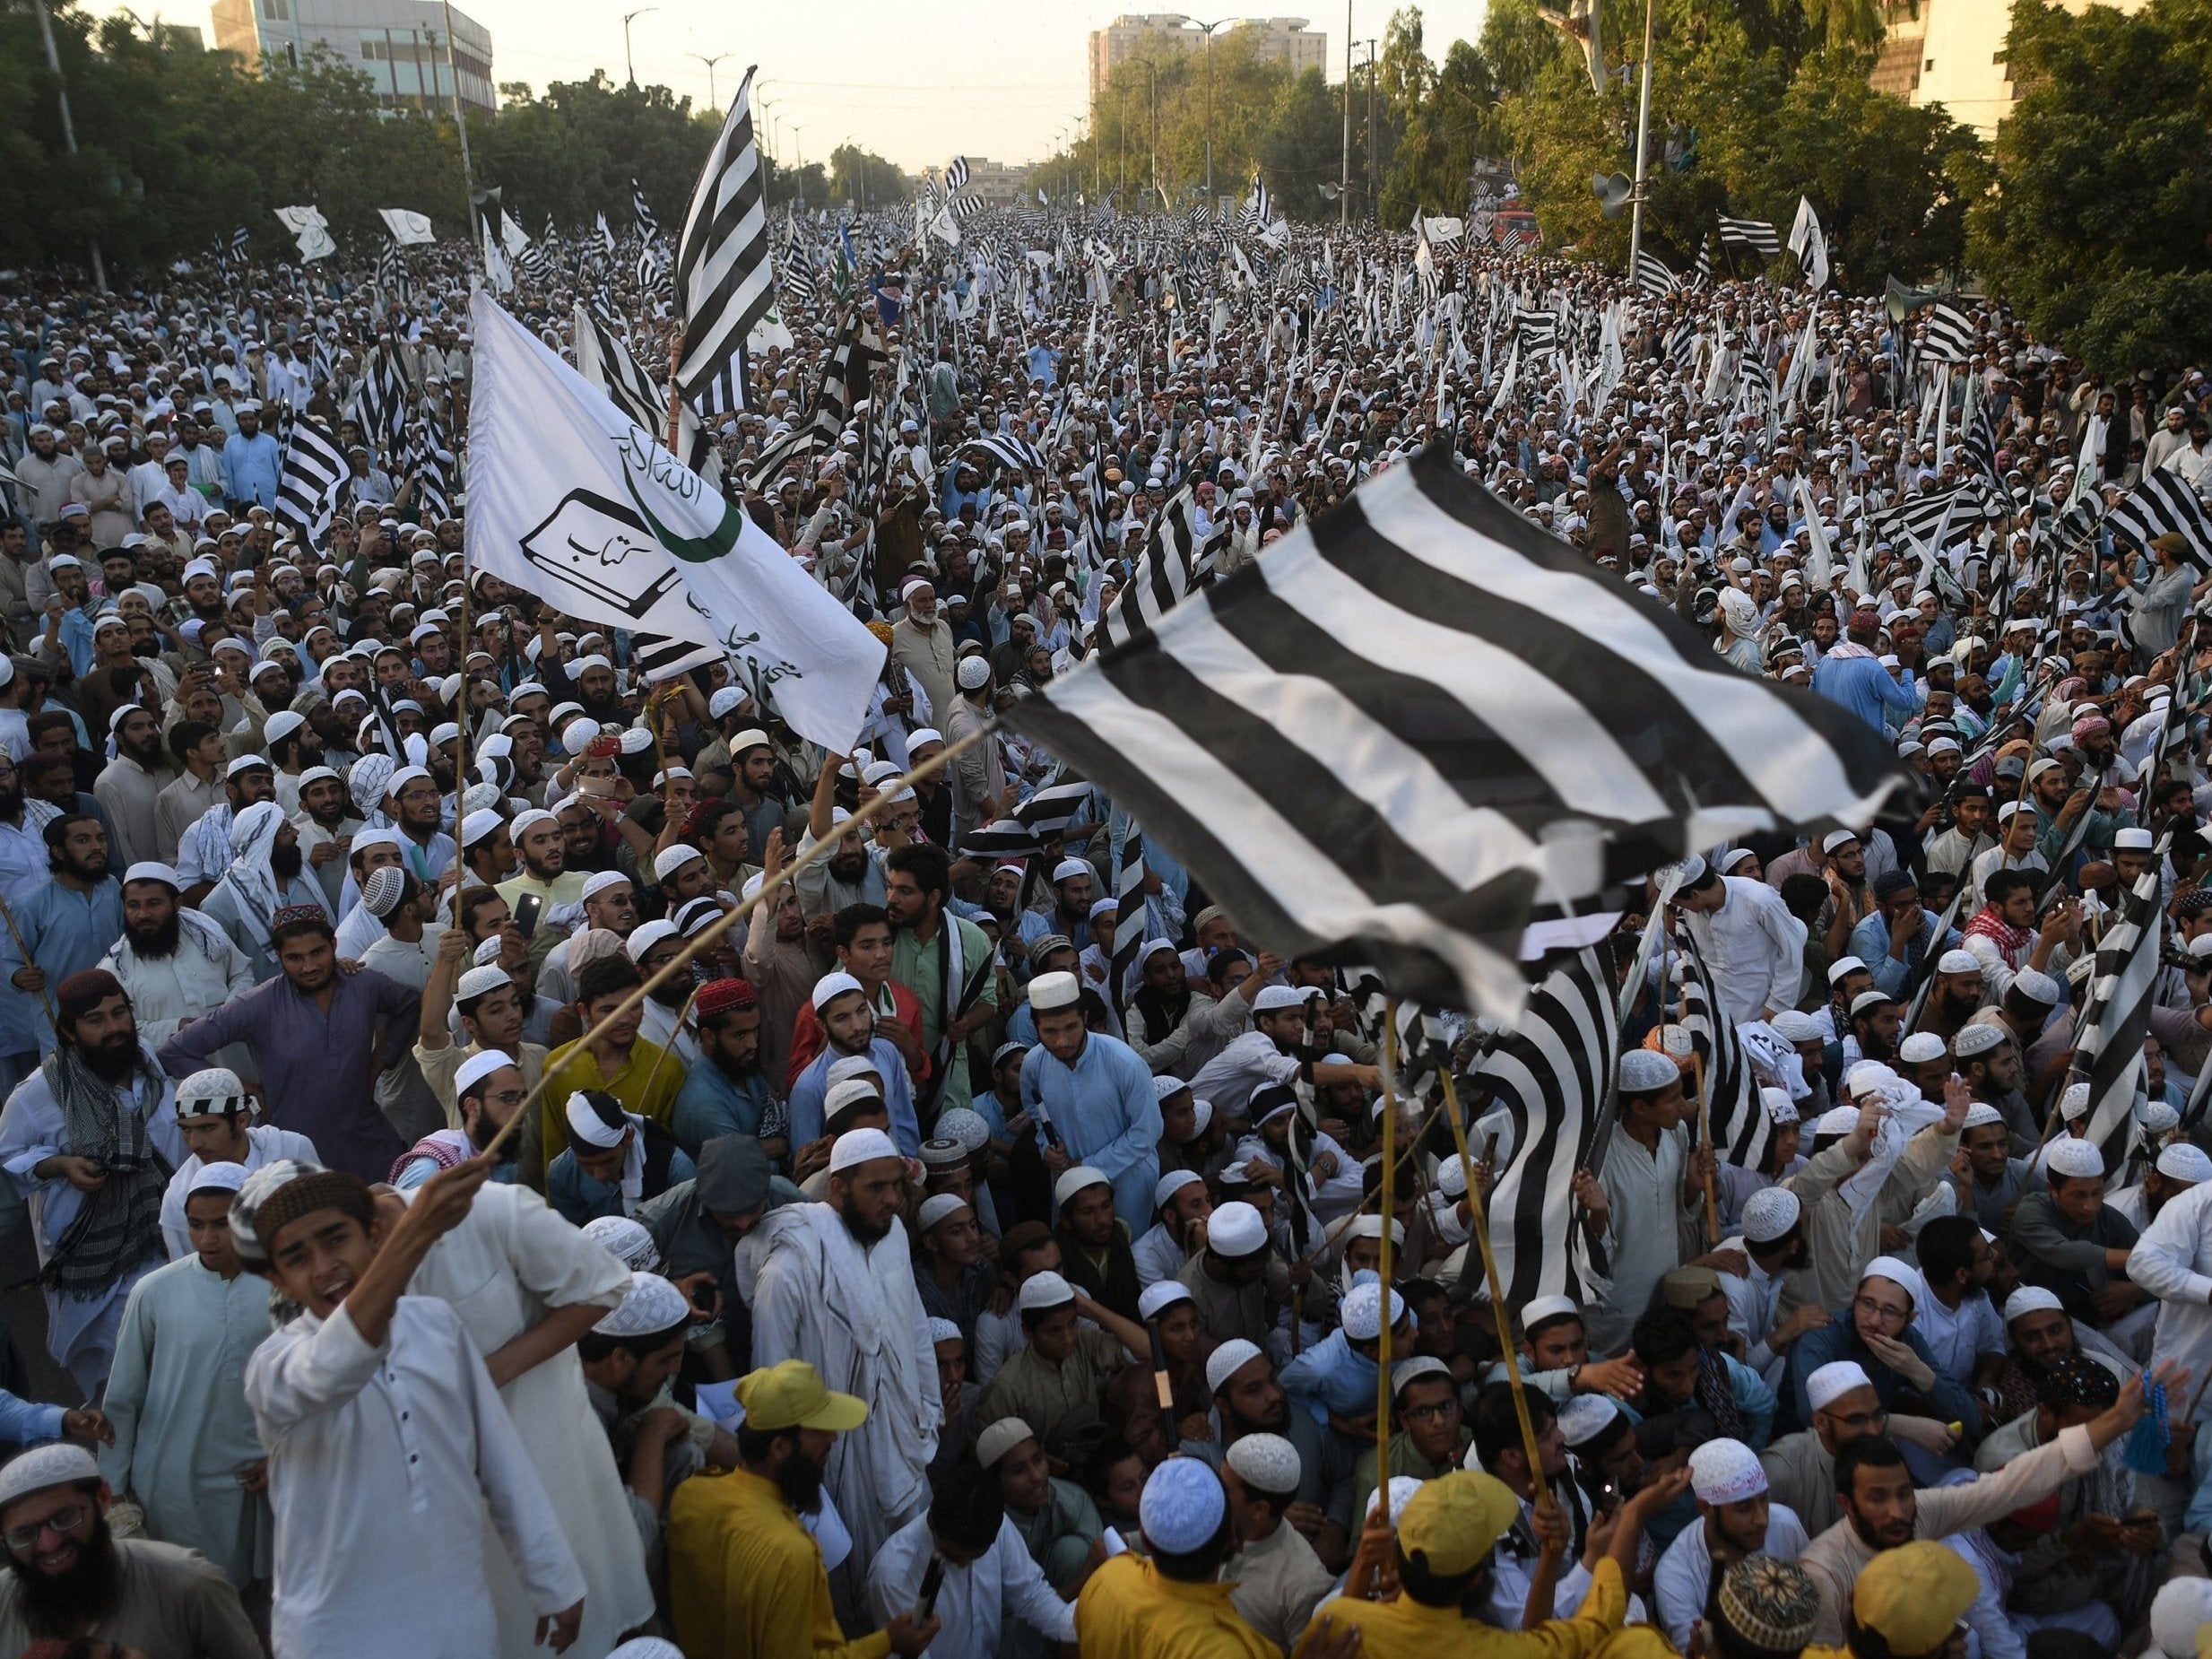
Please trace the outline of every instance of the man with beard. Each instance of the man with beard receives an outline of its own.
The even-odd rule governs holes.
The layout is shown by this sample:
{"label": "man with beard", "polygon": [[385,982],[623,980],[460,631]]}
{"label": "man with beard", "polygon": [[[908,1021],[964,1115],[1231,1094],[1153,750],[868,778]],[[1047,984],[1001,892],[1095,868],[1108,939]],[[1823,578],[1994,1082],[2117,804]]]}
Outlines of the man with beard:
{"label": "man with beard", "polygon": [[1253,1342],[1234,1337],[1216,1347],[1206,1361],[1206,1379],[1212,1407],[1206,1439],[1184,1439],[1177,1449],[1219,1469],[1229,1448],[1247,1435],[1264,1434],[1285,1438],[1297,1452],[1301,1467],[1295,1499],[1285,1512],[1285,1520],[1306,1538],[1324,1564],[1333,1568],[1342,1566],[1349,1528],[1354,1463],[1350,1447],[1338,1437],[1327,1434],[1309,1412],[1294,1410],[1271,1361]]}
{"label": "man with beard", "polygon": [[[369,1180],[385,1180],[404,1143],[375,1103],[375,1081],[403,1056],[418,1027],[420,995],[369,969],[339,973],[332,930],[326,913],[318,905],[282,908],[274,912],[268,942],[282,973],[178,1032],[160,1047],[161,1064],[178,1077],[204,1066],[216,1050],[231,1042],[251,1045],[269,1122],[307,1135],[331,1165]],[[272,803],[260,809],[282,816]]]}
{"label": "man with beard", "polygon": [[169,1259],[180,1260],[195,1247],[188,1222],[187,1201],[206,1167],[236,1165],[247,1173],[280,1157],[316,1161],[316,1149],[309,1138],[291,1131],[252,1122],[254,1102],[235,1073],[217,1066],[191,1074],[176,1090],[178,1128],[189,1152],[170,1180],[162,1201],[161,1223]]}
{"label": "man with beard", "polygon": [[771,1160],[783,1160],[790,1148],[785,1110],[771,1090],[760,1064],[762,1015],[759,997],[747,979],[729,977],[711,980],[698,987],[694,1003],[699,1053],[673,1103],[670,1125],[678,1144],[695,1157],[705,1142],[731,1134],[757,1137]]}
{"label": "man with beard", "polygon": [[1663,1553],[1653,1574],[1652,1591],[1661,1626],[1679,1648],[1688,1648],[1693,1629],[1705,1613],[1710,1588],[1722,1571],[1753,1555],[1793,1562],[1810,1540],[1801,1521],[1783,1504],[1772,1500],[1767,1475],[1756,1453],[1741,1441],[1725,1438],[1706,1441],[1689,1453],[1688,1470],[1699,1520],[1679,1533]]}
{"label": "man with beard", "polygon": [[2097,1469],[2103,1450],[2130,1431],[2147,1411],[2146,1387],[2148,1381],[2168,1382],[2172,1368],[2163,1368],[2156,1379],[2139,1377],[2121,1388],[2119,1400],[2086,1424],[2061,1429],[2052,1441],[2012,1459],[2005,1467],[1963,1485],[1918,1490],[1900,1448],[1878,1431],[1852,1441],[1837,1453],[1835,1464],[1835,1490],[1843,1518],[1816,1536],[1799,1559],[1820,1592],[1821,1615],[1814,1636],[1817,1643],[1838,1644],[1844,1637],[1843,1613],[1859,1576],[1882,1551],[1896,1549],[1920,1537],[1934,1540],[2001,1518],[2039,1501],[2069,1481]]}
{"label": "man with beard", "polygon": [[114,974],[131,999],[147,1041],[159,1045],[179,1028],[251,988],[255,982],[249,963],[216,923],[199,911],[182,908],[180,877],[169,866],[148,862],[127,868],[122,884],[123,930],[99,965]]}
{"label": "man with beard", "polygon": [[263,726],[263,748],[273,769],[274,797],[291,814],[299,812],[301,805],[299,795],[303,774],[324,764],[324,749],[319,736],[304,716],[286,708],[271,714]]}
{"label": "man with beard", "polygon": [[[738,1467],[724,1476],[686,1481],[670,1500],[666,1529],[673,1623],[686,1652],[717,1654],[724,1659],[775,1659],[804,1652],[824,1659],[879,1659],[885,1652],[919,1655],[941,1628],[936,1616],[918,1625],[906,1610],[895,1614],[883,1633],[846,1643],[837,1620],[820,1547],[800,1519],[819,1510],[828,1466],[850,1455],[852,1436],[869,1425],[874,1414],[862,1397],[829,1391],[818,1368],[794,1359],[753,1371],[735,1391],[746,1418],[737,1431]],[[863,1564],[873,1557],[873,1547],[855,1556]]]}
{"label": "man with beard", "polygon": [[855,1129],[840,1136],[829,1153],[828,1203],[789,1204],[771,1212],[749,1248],[759,1264],[752,1305],[754,1359],[766,1365],[800,1358],[875,1403],[865,1430],[843,1442],[828,1460],[828,1481],[861,1563],[928,1503],[927,1474],[942,1416],[934,1359],[900,1214],[906,1169],[898,1145],[880,1129]]}
{"label": "man with beard", "polygon": [[1992,871],[1982,886],[1983,908],[1970,917],[1963,932],[1963,949],[1973,955],[1989,1000],[1999,1001],[2022,970],[2063,973],[2080,935],[2079,911],[2073,900],[2061,900],[2037,925],[2035,905],[2040,882],[2025,870]]}
{"label": "man with beard", "polygon": [[116,857],[126,864],[168,857],[174,849],[163,847],[156,824],[156,802],[161,791],[178,777],[165,751],[160,723],[154,715],[137,704],[126,704],[110,716],[108,728],[117,752],[94,781],[93,791],[116,833]]}
{"label": "man with beard", "polygon": [[248,806],[274,799],[273,774],[266,760],[256,753],[230,760],[224,771],[223,799],[207,807],[179,839],[177,866],[188,902],[202,902],[231,862],[230,834],[239,812]]}
{"label": "man with beard", "polygon": [[[496,963],[468,966],[473,948],[465,928],[455,925],[441,934],[423,993],[412,1055],[427,1085],[444,1106],[450,1125],[460,1112],[455,1080],[460,1067],[476,1055],[493,1050],[513,1056],[522,1068],[528,1087],[534,1087],[542,1073],[547,1052],[543,1046],[522,1040],[533,998],[507,968]],[[542,1178],[543,1158],[533,1119],[518,1131],[514,1142],[524,1179],[530,1185]],[[448,1016],[457,1014],[464,1043],[455,1044]]]}
{"label": "man with beard", "polygon": [[440,790],[430,773],[420,767],[407,766],[394,773],[387,785],[386,809],[400,835],[404,864],[421,883],[432,887],[457,855],[455,840],[440,830],[443,810]]}
{"label": "man with beard", "polygon": [[97,963],[122,928],[121,886],[109,873],[107,836],[97,819],[69,813],[48,821],[41,833],[48,858],[48,881],[9,905],[13,925],[0,939],[0,973],[19,995],[0,998],[0,1054],[44,1053],[53,1046],[49,987]]}
{"label": "man with beard", "polygon": [[1265,985],[1261,975],[1249,975],[1232,995],[1219,999],[1193,988],[1182,957],[1169,939],[1155,938],[1141,948],[1138,981],[1126,1020],[1125,1039],[1157,1074],[1190,1079],[1242,1032],[1251,1016],[1252,1003]]}
{"label": "man with beard", "polygon": [[[459,1125],[435,1131],[417,1141],[393,1166],[391,1184],[402,1192],[413,1191],[439,1170],[451,1168],[488,1150],[528,1095],[522,1069],[506,1051],[484,1047],[462,1059],[453,1075]],[[527,1133],[518,1134],[502,1146],[502,1160],[494,1165],[490,1180],[506,1186],[516,1183],[519,1171],[516,1151]]]}
{"label": "man with beard", "polygon": [[514,873],[520,861],[507,821],[495,810],[487,808],[468,813],[461,822],[457,841],[464,874],[455,888],[472,886],[493,888]]}
{"label": "man with beard", "polygon": [[0,1115],[0,1163],[30,1207],[47,1305],[48,1350],[89,1396],[96,1396],[107,1375],[126,1299],[133,1283],[164,1260],[159,1227],[160,1198],[168,1175],[187,1154],[174,1117],[172,1090],[138,1034],[128,999],[111,974],[91,968],[62,980],[53,994],[59,1035],[40,1069],[16,1088]]}
{"label": "man with beard", "polygon": [[878,1016],[861,981],[842,970],[824,975],[815,985],[811,1000],[824,1038],[823,1049],[792,1080],[788,1094],[789,1132],[795,1147],[803,1148],[821,1137],[827,1129],[826,1105],[832,1067],[844,1058],[865,1056],[883,1085],[883,1097],[891,1129],[904,1152],[918,1155],[920,1142],[910,1078],[898,1047],[876,1033]]}
{"label": "man with beard", "polygon": [[1810,1265],[1810,1245],[1801,1227],[1802,1203],[1790,1188],[1776,1186],[1754,1193],[1743,1205],[1741,1238],[1725,1242],[1722,1251],[1741,1250],[1747,1265],[1745,1272],[1722,1272],[1719,1281],[1727,1302],[1730,1329],[1743,1341],[1745,1362],[1773,1386],[1780,1381],[1790,1349],[1801,1336],[1827,1324],[1826,1311],[1816,1303],[1800,1303],[1785,1319],[1778,1308],[1790,1275]]}
{"label": "man with beard", "polygon": [[[1980,961],[1964,948],[1947,949],[1938,958],[1930,991],[1916,1035],[1935,1037],[1944,1047],[1947,1055],[1948,1046],[1981,1007],[1985,989]],[[1938,1083],[1949,1071],[1947,1064],[1936,1077]]]}
{"label": "man with beard", "polygon": [[517,815],[507,828],[522,868],[496,887],[512,909],[525,894],[536,894],[547,908],[579,902],[587,875],[567,868],[567,847],[560,820],[552,813],[535,809]]}
{"label": "man with beard", "polygon": [[343,777],[326,765],[316,765],[300,773],[296,782],[298,803],[291,818],[308,867],[334,914],[343,894],[352,837],[364,826],[355,813]]}
{"label": "man with beard", "polygon": [[217,923],[247,961],[256,984],[266,984],[277,976],[278,967],[271,934],[276,914],[282,909],[305,908],[329,916],[319,884],[303,873],[304,858],[296,830],[273,800],[248,805],[234,818],[230,830],[231,863],[201,908],[203,916]]}
{"label": "man with beard", "polygon": [[884,904],[887,885],[876,849],[857,832],[845,828],[853,814],[834,803],[838,768],[846,763],[842,756],[826,756],[799,850],[802,855],[821,840],[836,838],[836,848],[827,858],[817,860],[794,876],[811,928],[819,933],[825,946],[834,913],[854,903]]}
{"label": "man with beard", "polygon": [[144,1538],[116,1539],[107,1519],[114,1497],[91,1455],[78,1446],[56,1443],[22,1453],[0,1471],[0,1537],[6,1544],[6,1572],[0,1576],[0,1649],[19,1654],[46,1643],[89,1642],[117,1652],[205,1655],[207,1659],[258,1659],[264,1651],[234,1589],[217,1568],[192,1550]]}
{"label": "man with beard", "polygon": [[886,858],[886,912],[895,930],[890,973],[895,982],[906,986],[919,1002],[928,1064],[925,1071],[933,1096],[928,1116],[971,1104],[967,1049],[971,1034],[989,1024],[998,1012],[990,942],[977,925],[947,909],[951,892],[949,856],[943,848],[918,844],[894,848]]}
{"label": "man with beard", "polygon": [[954,680],[957,648],[949,622],[941,615],[934,586],[925,577],[911,576],[901,585],[900,596],[905,611],[892,629],[889,659],[912,674],[928,697],[933,718],[945,718],[954,708],[957,695]]}

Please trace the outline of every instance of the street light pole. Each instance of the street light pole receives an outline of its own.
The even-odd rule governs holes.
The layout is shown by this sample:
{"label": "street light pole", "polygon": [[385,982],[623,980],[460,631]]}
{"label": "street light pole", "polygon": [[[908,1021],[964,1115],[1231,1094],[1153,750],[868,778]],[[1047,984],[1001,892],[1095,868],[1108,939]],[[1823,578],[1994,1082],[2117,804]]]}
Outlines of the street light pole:
{"label": "street light pole", "polygon": [[710,56],[695,53],[686,54],[706,65],[709,78],[709,104],[718,115],[722,113],[716,90],[715,68],[716,65],[732,54],[726,52]]}
{"label": "street light pole", "polygon": [[1349,177],[1352,81],[1352,0],[1346,1],[1345,64],[1340,191],[1340,227],[1349,225]]}
{"label": "street light pole", "polygon": [[1631,256],[1628,271],[1632,283],[1635,279],[1641,249],[1641,238],[1646,185],[1649,120],[1651,109],[1654,15],[1654,0],[1647,0],[1644,30],[1635,164],[1632,194]]}
{"label": "street light pole", "polygon": [[1232,20],[1225,18],[1210,22],[1190,20],[1203,32],[1206,84],[1206,117],[1205,146],[1206,195],[1209,213],[1212,211],[1215,199],[1213,164],[1213,83],[1210,66],[1210,43],[1213,31]]}
{"label": "street light pole", "polygon": [[[33,0],[48,67],[55,79],[60,120],[67,152],[74,157],[78,151],[65,82],[45,0]],[[90,238],[90,259],[96,286],[102,292],[108,291],[102,258],[97,237]]]}
{"label": "street light pole", "polygon": [[658,6],[646,6],[624,14],[622,21],[625,42],[627,84],[633,88],[637,85],[631,52],[630,37],[630,25],[635,18],[658,10]]}
{"label": "street light pole", "polygon": [[472,241],[476,240],[474,193],[464,106],[459,90],[451,0],[443,0],[448,74],[452,83],[453,110],[457,132],[466,200],[464,221]]}

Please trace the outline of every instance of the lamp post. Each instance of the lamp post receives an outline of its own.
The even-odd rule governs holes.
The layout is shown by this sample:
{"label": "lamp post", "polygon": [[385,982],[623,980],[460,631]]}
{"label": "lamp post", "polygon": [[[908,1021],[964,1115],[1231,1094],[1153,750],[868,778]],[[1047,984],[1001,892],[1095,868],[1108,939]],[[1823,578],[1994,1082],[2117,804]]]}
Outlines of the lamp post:
{"label": "lamp post", "polygon": [[630,26],[635,18],[658,10],[658,6],[646,6],[623,14],[622,24],[624,32],[627,84],[631,87],[637,86],[631,53],[630,36]]}
{"label": "lamp post", "polygon": [[1646,0],[1635,162],[1632,196],[1631,254],[1629,274],[1632,283],[1635,278],[1641,249],[1642,221],[1646,191],[1648,135],[1652,90],[1654,15],[1654,0]]}
{"label": "lamp post", "polygon": [[475,206],[471,161],[464,106],[460,94],[451,0],[443,0],[447,65],[452,91],[454,117],[455,121],[467,200],[464,221],[473,241],[475,237]]}
{"label": "lamp post", "polygon": [[1213,85],[1210,66],[1210,43],[1213,31],[1232,20],[1225,18],[1209,22],[1193,19],[1192,23],[1202,31],[1204,43],[1206,89],[1206,125],[1205,145],[1206,194],[1209,213],[1212,210],[1214,200],[1213,151]]}
{"label": "lamp post", "polygon": [[[60,120],[67,152],[74,156],[78,151],[65,82],[45,0],[33,0],[48,67],[55,79]],[[96,286],[101,292],[108,291],[98,239],[90,239],[90,260]]]}
{"label": "lamp post", "polygon": [[709,79],[709,103],[717,114],[721,113],[716,89],[715,66],[732,54],[726,52],[711,56],[694,53],[686,54],[706,65]]}
{"label": "lamp post", "polygon": [[1342,122],[1342,140],[1339,198],[1340,228],[1349,225],[1349,178],[1352,81],[1352,0],[1346,0],[1346,25],[1345,67]]}

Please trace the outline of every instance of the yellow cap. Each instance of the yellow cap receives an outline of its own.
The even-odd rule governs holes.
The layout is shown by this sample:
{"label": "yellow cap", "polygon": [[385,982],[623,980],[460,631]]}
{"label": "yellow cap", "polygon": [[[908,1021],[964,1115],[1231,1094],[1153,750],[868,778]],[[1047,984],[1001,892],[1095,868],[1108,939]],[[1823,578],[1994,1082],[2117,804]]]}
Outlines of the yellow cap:
{"label": "yellow cap", "polygon": [[858,1397],[828,1390],[816,1368],[804,1361],[793,1359],[751,1373],[739,1382],[735,1394],[746,1411],[745,1426],[768,1432],[797,1427],[820,1430],[846,1431],[857,1429],[868,1416],[868,1404]]}
{"label": "yellow cap", "polygon": [[1486,1559],[1497,1538],[1520,1516],[1520,1500],[1503,1482],[1485,1472],[1459,1471],[1425,1482],[1408,1501],[1398,1524],[1398,1546],[1409,1560],[1419,1553],[1430,1573],[1449,1578],[1470,1570]]}
{"label": "yellow cap", "polygon": [[1933,1542],[1916,1542],[1878,1553],[1858,1578],[1852,1595],[1852,1611],[1859,1626],[1880,1635],[1898,1659],[1933,1653],[1943,1646],[1978,1594],[1979,1580],[1973,1569],[1952,1550]]}

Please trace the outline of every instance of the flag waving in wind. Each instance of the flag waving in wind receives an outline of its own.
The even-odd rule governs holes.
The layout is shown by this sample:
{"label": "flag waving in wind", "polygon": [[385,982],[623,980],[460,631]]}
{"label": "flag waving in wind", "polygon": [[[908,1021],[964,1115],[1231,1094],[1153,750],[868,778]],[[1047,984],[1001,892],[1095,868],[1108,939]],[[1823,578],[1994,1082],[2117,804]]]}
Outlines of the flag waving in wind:
{"label": "flag waving in wind", "polygon": [[470,308],[476,354],[466,471],[470,561],[575,617],[716,648],[738,659],[795,730],[838,752],[849,752],[863,722],[885,650],[863,626],[741,510],[689,469],[495,301],[480,292]]}

